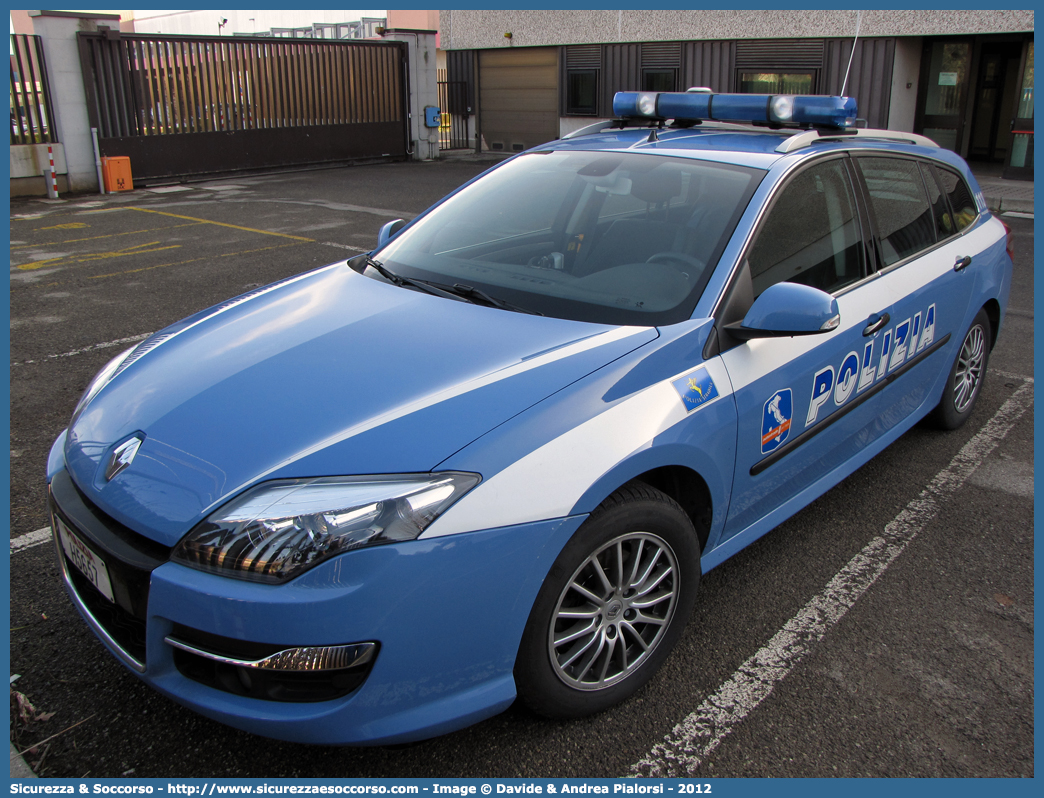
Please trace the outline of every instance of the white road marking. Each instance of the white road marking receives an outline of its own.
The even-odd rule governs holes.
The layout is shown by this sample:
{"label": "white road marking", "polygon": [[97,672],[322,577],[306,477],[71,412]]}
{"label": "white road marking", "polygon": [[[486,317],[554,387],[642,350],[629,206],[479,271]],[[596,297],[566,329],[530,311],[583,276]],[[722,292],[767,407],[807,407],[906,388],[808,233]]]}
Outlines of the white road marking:
{"label": "white road marking", "polygon": [[988,375],[997,376],[1006,379],[1022,380],[1023,381],[1031,384],[1035,381],[1033,377],[1002,371],[997,371],[989,368]]}
{"label": "white road marking", "polygon": [[1028,212],[1011,211],[1005,212],[1002,215],[1007,217],[1029,219],[1034,219],[1034,214]]}
{"label": "white road marking", "polygon": [[47,543],[51,538],[51,531],[50,527],[46,527],[10,540],[10,553],[13,554],[20,551]]}
{"label": "white road marking", "polygon": [[741,721],[745,719],[800,662],[881,575],[938,512],[940,506],[971,476],[1033,403],[1033,381],[1028,379],[920,494],[859,553],[762,648],[740,666],[733,676],[670,732],[647,756],[631,767],[631,774],[650,777],[675,777],[691,775]]}
{"label": "white road marking", "polygon": [[152,335],[152,332],[114,340],[96,344],[80,349],[58,354],[48,355],[46,359],[38,361],[36,360],[28,360],[10,364],[13,366],[38,363],[53,359],[70,357],[102,349],[138,342]]}
{"label": "white road marking", "polygon": [[324,245],[348,250],[360,253],[369,252],[373,250],[348,245],[335,242],[331,242],[320,242]]}

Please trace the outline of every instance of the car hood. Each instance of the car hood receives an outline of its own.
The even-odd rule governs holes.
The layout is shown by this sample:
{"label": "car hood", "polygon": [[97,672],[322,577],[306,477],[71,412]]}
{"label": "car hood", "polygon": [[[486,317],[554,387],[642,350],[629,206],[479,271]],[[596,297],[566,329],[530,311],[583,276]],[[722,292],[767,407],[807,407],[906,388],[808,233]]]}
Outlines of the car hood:
{"label": "car hood", "polygon": [[[93,502],[123,524],[165,545],[172,545],[217,506],[259,480],[336,475],[426,472],[483,434],[556,391],[656,337],[656,329],[592,324],[504,311],[423,294],[364,277],[342,263],[288,280],[204,312],[145,340],[124,366],[73,421],[66,439],[65,460],[75,482]],[[129,467],[107,480],[105,473],[115,447],[136,436],[144,440]]]}

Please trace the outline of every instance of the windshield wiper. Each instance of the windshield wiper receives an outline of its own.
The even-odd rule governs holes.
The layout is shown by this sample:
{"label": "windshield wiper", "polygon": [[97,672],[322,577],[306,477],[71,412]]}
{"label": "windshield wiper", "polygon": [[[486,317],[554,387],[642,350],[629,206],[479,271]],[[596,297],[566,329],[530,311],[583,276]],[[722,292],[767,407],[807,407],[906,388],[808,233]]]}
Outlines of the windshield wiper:
{"label": "windshield wiper", "polygon": [[382,264],[367,254],[363,256],[367,265],[371,267],[387,280],[397,286],[411,286],[433,295],[507,310],[543,316],[540,312],[515,305],[492,296],[476,288],[462,284],[456,284],[452,286],[412,278],[394,273]]}
{"label": "windshield wiper", "polygon": [[535,315],[545,315],[537,311],[519,306],[490,295],[479,289],[463,284],[455,284],[451,287],[440,285],[438,287],[464,298],[468,299],[477,304],[485,304],[492,307]]}
{"label": "windshield wiper", "polygon": [[372,268],[388,281],[397,286],[411,286],[430,294],[452,299],[460,299],[461,297],[455,293],[425,281],[418,280],[397,274],[388,269],[382,264],[367,254],[364,257],[366,265]]}

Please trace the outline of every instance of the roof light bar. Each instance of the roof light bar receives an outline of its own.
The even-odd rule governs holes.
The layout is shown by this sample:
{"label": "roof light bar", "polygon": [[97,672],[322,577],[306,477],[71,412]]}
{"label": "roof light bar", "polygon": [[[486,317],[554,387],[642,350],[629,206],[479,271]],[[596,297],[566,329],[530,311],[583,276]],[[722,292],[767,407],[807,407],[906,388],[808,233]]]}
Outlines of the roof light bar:
{"label": "roof light bar", "polygon": [[799,126],[827,126],[837,128],[855,127],[857,115],[857,104],[854,98],[835,96],[766,95],[740,94],[714,94],[691,92],[617,92],[613,102],[613,114],[622,117],[641,117],[656,119],[736,121]]}

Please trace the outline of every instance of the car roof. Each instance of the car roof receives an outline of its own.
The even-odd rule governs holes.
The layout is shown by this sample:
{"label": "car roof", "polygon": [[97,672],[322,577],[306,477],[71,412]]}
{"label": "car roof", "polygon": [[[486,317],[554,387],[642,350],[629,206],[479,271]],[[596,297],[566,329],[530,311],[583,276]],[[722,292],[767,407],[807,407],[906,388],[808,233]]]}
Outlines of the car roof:
{"label": "car roof", "polygon": [[777,130],[751,126],[710,123],[687,128],[625,127],[577,134],[536,147],[533,152],[556,150],[626,151],[714,161],[736,165],[767,169],[787,155],[806,156],[815,153],[840,150],[899,153],[933,158],[945,162],[965,174],[968,169],[961,158],[922,136],[896,131],[861,129],[843,135],[826,132],[818,134],[814,131]]}
{"label": "car roof", "polygon": [[609,151],[619,150],[713,160],[721,162],[767,169],[782,156],[774,150],[788,137],[776,131],[739,128],[739,126],[702,127],[696,128],[661,129],[649,128],[632,128],[616,129],[553,141],[538,147],[534,151],[592,150]]}

